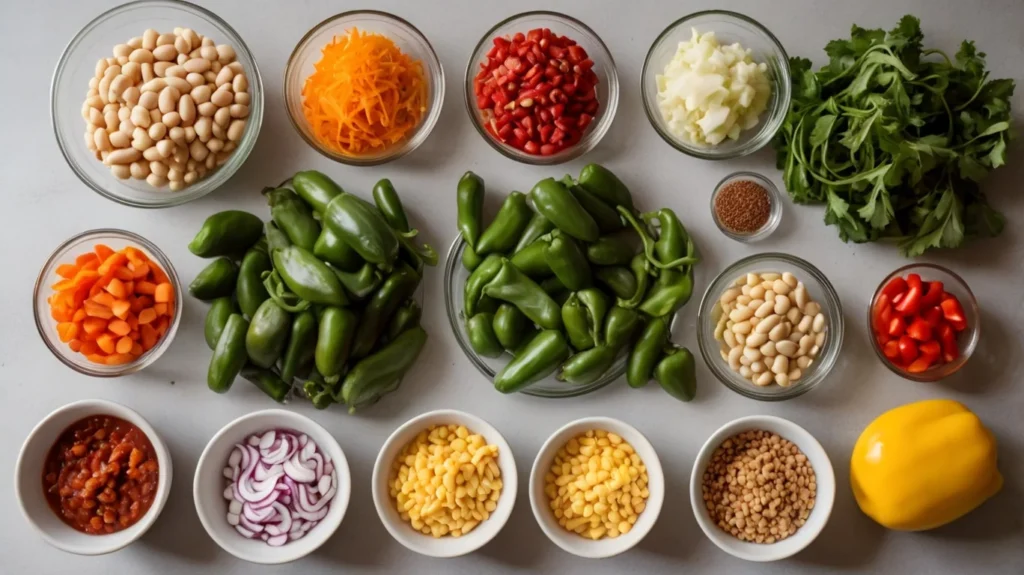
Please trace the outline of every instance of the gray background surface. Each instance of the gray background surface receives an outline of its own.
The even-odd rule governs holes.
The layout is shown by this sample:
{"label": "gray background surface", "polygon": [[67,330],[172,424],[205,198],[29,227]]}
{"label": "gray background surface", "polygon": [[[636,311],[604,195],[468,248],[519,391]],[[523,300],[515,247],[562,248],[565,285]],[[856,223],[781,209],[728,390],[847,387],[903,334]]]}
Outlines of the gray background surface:
{"label": "gray background surface", "polygon": [[[954,51],[962,38],[974,39],[988,55],[992,77],[1013,77],[1022,85],[1024,3],[1017,0],[967,2],[926,0],[657,2],[567,1],[549,3],[593,26],[614,53],[623,89],[617,119],[599,147],[582,159],[557,168],[530,168],[508,161],[485,145],[469,123],[462,99],[463,73],[472,48],[489,26],[517,11],[547,6],[546,2],[347,2],[311,0],[284,3],[231,0],[202,2],[234,26],[254,53],[265,80],[267,110],[260,138],[246,165],[218,192],[182,207],[150,211],[118,206],[85,188],[67,168],[56,146],[48,115],[50,78],[63,46],[85,23],[114,4],[110,0],[4,2],[0,17],[3,136],[0,141],[3,218],[0,231],[4,268],[0,273],[0,500],[8,513],[0,525],[0,572],[5,573],[464,573],[821,573],[1024,573],[1024,395],[1021,347],[1024,303],[1021,287],[1024,141],[1010,147],[1011,161],[989,179],[985,188],[1010,223],[1002,238],[925,259],[949,266],[966,278],[983,306],[983,336],[975,357],[961,373],[940,385],[913,384],[889,373],[870,351],[864,316],[868,298],[882,276],[905,261],[889,246],[844,244],[822,222],[822,208],[786,206],[782,226],[768,241],[749,247],[725,239],[714,227],[707,207],[713,185],[730,171],[753,168],[781,183],[770,150],[736,162],[714,163],[687,158],[660,141],[643,114],[638,87],[641,65],[650,43],[669,21],[711,6],[738,10],[762,22],[778,36],[789,53],[822,62],[827,41],[847,36],[850,25],[891,28],[905,12],[922,16],[927,46]],[[254,388],[241,382],[224,397],[208,392],[204,380],[209,353],[201,334],[205,306],[189,299],[174,346],[143,373],[116,380],[91,379],[72,372],[52,357],[36,334],[29,302],[33,281],[49,252],[66,238],[90,228],[120,227],[146,235],[168,254],[186,284],[205,264],[184,246],[207,214],[238,207],[270,217],[257,191],[301,169],[319,168],[363,195],[378,178],[390,176],[423,236],[443,252],[455,234],[454,184],[467,168],[482,174],[493,192],[523,189],[541,177],[576,171],[587,161],[605,162],[631,186],[641,206],[675,208],[698,241],[705,259],[698,269],[697,296],[719,269],[738,258],[759,251],[784,251],[809,259],[831,279],[844,302],[847,339],[837,368],[821,388],[789,402],[774,405],[745,399],[724,388],[701,366],[697,401],[682,405],[655,387],[632,391],[622,383],[579,399],[557,401],[497,395],[463,356],[445,318],[440,268],[427,272],[425,325],[432,338],[402,391],[357,417],[337,409],[320,413],[300,401],[290,407],[314,418],[337,436],[352,465],[354,495],[342,526],[322,549],[298,563],[270,569],[246,564],[221,551],[202,529],[192,503],[191,486],[196,460],[209,438],[232,418],[273,405]],[[551,432],[570,420],[587,415],[614,415],[638,427],[658,449],[670,488],[657,526],[635,550],[601,562],[577,559],[554,547],[535,524],[524,488],[505,530],[479,552],[455,560],[431,560],[405,550],[382,528],[371,502],[369,479],[376,453],[389,433],[412,416],[436,408],[464,409],[487,419],[510,440],[524,485],[536,451]],[[282,98],[283,68],[294,45],[309,28],[333,13],[372,5],[407,18],[426,34],[444,63],[447,93],[442,118],[423,148],[401,160],[378,168],[349,168],[329,162],[307,146],[289,124]],[[129,548],[105,557],[81,558],[49,548],[20,515],[11,482],[17,453],[29,430],[52,409],[85,397],[119,401],[141,412],[159,431],[173,454],[175,476],[169,502],[151,532]],[[833,459],[839,491],[831,520],[816,542],[792,559],[764,566],[736,560],[710,544],[693,519],[687,487],[695,453],[711,432],[734,417],[764,413],[790,418],[816,435]],[[848,486],[849,454],[862,427],[887,408],[929,397],[952,397],[973,408],[998,436],[1005,489],[982,508],[950,526],[921,534],[887,532],[858,511]],[[696,297],[684,310],[680,341],[696,352]],[[1019,131],[1024,108],[1024,84],[1013,100]]]}

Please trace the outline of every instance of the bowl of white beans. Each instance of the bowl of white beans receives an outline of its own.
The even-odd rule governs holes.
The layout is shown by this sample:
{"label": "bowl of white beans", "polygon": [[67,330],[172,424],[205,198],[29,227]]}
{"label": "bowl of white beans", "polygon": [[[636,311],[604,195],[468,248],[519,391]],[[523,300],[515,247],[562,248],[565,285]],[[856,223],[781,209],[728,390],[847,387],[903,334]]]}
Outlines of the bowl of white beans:
{"label": "bowl of white beans", "polygon": [[836,364],[843,343],[844,321],[839,296],[823,273],[808,262],[792,255],[777,253],[761,253],[741,259],[729,266],[712,281],[702,298],[698,312],[698,342],[702,356],[711,372],[728,388],[746,397],[764,401],[779,401],[802,395],[822,382]]}
{"label": "bowl of white beans", "polygon": [[262,121],[264,98],[262,80],[253,55],[236,32],[222,19],[204,8],[178,0],[145,0],[116,7],[94,18],[73,37],[60,57],[51,85],[51,119],[59,147],[73,172],[90,188],[110,200],[135,207],[156,208],[179,205],[208,194],[226,182],[244,162],[254,146]]}

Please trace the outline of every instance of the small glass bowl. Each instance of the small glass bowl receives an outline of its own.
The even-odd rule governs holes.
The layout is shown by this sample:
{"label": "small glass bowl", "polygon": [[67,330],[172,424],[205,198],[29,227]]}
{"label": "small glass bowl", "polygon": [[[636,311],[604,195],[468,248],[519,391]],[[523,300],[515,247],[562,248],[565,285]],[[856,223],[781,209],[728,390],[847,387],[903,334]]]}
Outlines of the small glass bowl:
{"label": "small glass bowl", "polygon": [[[164,253],[152,243],[139,235],[124,230],[112,229],[97,229],[84,232],[69,239],[56,248],[46,261],[36,280],[33,293],[33,304],[36,327],[44,342],[57,359],[75,371],[92,377],[117,377],[137,372],[152,364],[169,348],[178,328],[183,312],[182,286],[171,262]],[[62,279],[56,272],[57,267],[65,263],[73,263],[77,255],[91,251],[96,243],[102,243],[117,251],[127,246],[133,246],[144,252],[146,256],[158,263],[169,278],[174,290],[174,304],[175,314],[167,331],[154,347],[130,363],[112,366],[102,365],[91,362],[84,356],[71,350],[67,343],[61,341],[56,328],[58,322],[51,317],[48,299],[53,292],[50,286]]]}
{"label": "small glass bowl", "polygon": [[[507,353],[497,358],[489,358],[478,355],[471,346],[465,326],[464,307],[464,287],[469,273],[462,264],[462,255],[466,245],[459,234],[450,247],[445,265],[444,288],[446,310],[455,337],[466,356],[477,369],[491,382],[512,357]],[[584,395],[605,387],[625,374],[627,355],[622,353],[607,372],[600,378],[591,384],[582,386],[560,381],[553,375],[529,386],[520,392],[527,395],[546,398],[563,398]]]}
{"label": "small glass bowl", "polygon": [[[142,0],[121,5],[99,15],[74,36],[62,54],[53,77],[51,88],[51,119],[59,147],[68,164],[81,181],[101,195],[120,204],[143,208],[161,208],[180,205],[207,195],[229,180],[246,160],[255,144],[262,122],[264,106],[264,94],[261,76],[254,57],[236,31],[218,16],[202,7],[179,0]],[[143,180],[119,180],[83,143],[86,124],[81,117],[80,110],[98,59],[111,56],[113,47],[143,33],[148,27],[169,33],[174,27],[188,27],[220,44],[231,45],[245,70],[249,84],[250,110],[244,135],[228,161],[206,177],[180,191],[174,192],[164,188],[154,188]]]}
{"label": "small glass bowl", "polygon": [[[373,10],[355,10],[338,14],[322,21],[305,34],[295,47],[288,61],[285,73],[285,100],[290,120],[300,135],[311,147],[332,160],[352,166],[375,166],[395,160],[417,149],[428,137],[439,118],[444,100],[445,78],[441,62],[428,40],[415,26],[403,19],[385,12]],[[305,81],[314,71],[315,65],[321,58],[323,48],[337,36],[344,36],[353,28],[383,35],[393,41],[403,53],[422,63],[428,87],[428,109],[413,132],[403,140],[379,152],[361,155],[345,155],[324,146],[312,131],[303,112],[303,88]]]}
{"label": "small glass bowl", "polygon": [[[929,383],[939,381],[959,371],[967,362],[976,349],[981,333],[981,313],[976,298],[962,277],[947,268],[933,264],[921,263],[902,266],[885,277],[874,292],[867,308],[867,325],[872,348],[882,363],[894,373],[908,380]],[[891,362],[885,355],[875,336],[872,321],[872,310],[883,288],[895,277],[905,277],[912,272],[920,275],[925,282],[934,281],[941,281],[946,292],[956,296],[962,305],[968,327],[957,335],[957,341],[960,346],[960,355],[955,361],[934,366],[921,373],[910,373]]]}
{"label": "small glass bowl", "polygon": [[[564,163],[579,157],[596,147],[609,129],[616,113],[619,96],[619,83],[616,66],[610,51],[598,35],[588,26],[576,19],[557,12],[540,10],[521,13],[502,20],[485,33],[474,49],[465,73],[465,105],[473,125],[488,144],[507,158],[529,165],[552,165]],[[575,145],[548,156],[528,154],[497,140],[486,131],[484,114],[476,105],[473,82],[481,63],[485,62],[487,53],[492,48],[494,37],[511,36],[519,32],[524,33],[533,28],[548,28],[554,33],[572,38],[585,49],[590,59],[594,61],[593,69],[598,77],[597,96],[600,106],[594,119],[579,142]]]}
{"label": "small glass bowl", "polygon": [[[775,231],[781,221],[783,209],[781,195],[775,185],[767,178],[754,172],[741,171],[729,175],[717,184],[711,196],[711,210],[712,218],[718,228],[723,234],[731,239],[745,243],[752,243],[765,239]],[[760,229],[752,233],[745,234],[735,232],[726,227],[719,217],[715,206],[718,195],[725,186],[733,182],[747,179],[760,185],[768,192],[770,205],[770,213],[767,221]]]}
{"label": "small glass bowl", "polygon": [[[780,401],[799,396],[814,388],[824,380],[837,362],[843,341],[844,331],[844,320],[841,303],[838,295],[831,284],[821,271],[805,260],[791,255],[779,253],[762,253],[743,258],[730,265],[715,278],[704,293],[698,311],[698,344],[705,363],[718,380],[730,389],[746,397],[762,401]],[[788,387],[782,387],[773,383],[765,387],[759,387],[732,370],[720,354],[721,344],[714,338],[719,301],[725,290],[733,286],[736,280],[751,272],[760,273],[773,272],[782,273],[787,271],[793,273],[805,285],[811,299],[819,304],[827,322],[827,336],[818,356],[804,372],[802,379]]]}
{"label": "small glass bowl", "polygon": [[[782,124],[789,110],[791,97],[791,76],[788,55],[777,38],[765,27],[751,18],[734,12],[718,10],[709,10],[694,13],[673,22],[655,39],[646,57],[641,76],[642,100],[647,117],[657,133],[670,145],[679,151],[697,158],[711,160],[733,159],[754,153],[770,142]],[[772,95],[766,111],[762,113],[759,124],[753,128],[743,131],[737,140],[727,139],[716,146],[703,146],[679,137],[670,132],[660,110],[656,77],[661,74],[676,52],[679,43],[690,39],[692,27],[702,33],[713,31],[723,45],[737,43],[750,50],[755,61],[767,64],[769,77],[772,85]]]}

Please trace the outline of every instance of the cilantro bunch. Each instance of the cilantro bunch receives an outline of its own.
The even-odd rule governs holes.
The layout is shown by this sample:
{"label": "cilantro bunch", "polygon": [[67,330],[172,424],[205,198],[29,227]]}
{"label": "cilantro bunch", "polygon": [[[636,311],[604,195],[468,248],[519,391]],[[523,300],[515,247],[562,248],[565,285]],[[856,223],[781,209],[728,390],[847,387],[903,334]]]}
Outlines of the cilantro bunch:
{"label": "cilantro bunch", "polygon": [[1010,101],[1015,83],[1008,79],[989,80],[983,53],[977,51],[973,42],[964,41],[952,61],[943,51],[923,49],[919,19],[908,15],[892,31],[862,29],[854,24],[849,40],[834,40],[824,48],[831,62],[816,73],[807,58],[792,58],[793,97],[790,111],[774,143],[786,188],[796,203],[826,203],[825,224],[837,226],[843,241],[866,242],[886,238],[897,239],[903,254],[916,257],[930,248],[958,248],[967,237],[999,235],[1004,225],[1004,217],[990,206],[978,185],[988,172],[1004,164],[1010,133]]}

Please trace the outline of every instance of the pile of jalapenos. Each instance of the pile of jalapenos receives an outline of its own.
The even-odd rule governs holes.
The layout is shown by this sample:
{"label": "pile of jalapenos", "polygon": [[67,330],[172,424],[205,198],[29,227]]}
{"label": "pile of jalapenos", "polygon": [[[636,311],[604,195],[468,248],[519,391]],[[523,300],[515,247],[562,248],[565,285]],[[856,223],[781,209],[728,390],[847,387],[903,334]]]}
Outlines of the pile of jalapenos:
{"label": "pile of jalapenos", "polygon": [[437,253],[429,246],[417,247],[413,240],[418,232],[410,226],[397,192],[388,179],[379,181],[372,190],[375,205],[347,192],[324,174],[306,170],[291,177],[289,185],[263,189],[272,217],[266,224],[254,214],[233,210],[210,215],[189,246],[191,252],[203,258],[217,258],[201,271],[189,287],[192,296],[211,303],[205,321],[205,340],[213,352],[208,371],[208,386],[217,393],[227,392],[239,374],[278,402],[285,402],[297,381],[303,394],[320,410],[334,403],[346,404],[351,412],[395,390],[420,353],[428,336],[420,325],[421,308],[412,297],[420,282],[424,265],[437,265]]}
{"label": "pile of jalapenos", "polygon": [[642,387],[654,378],[672,396],[687,402],[696,395],[695,360],[691,352],[670,342],[670,318],[690,299],[693,289],[693,268],[698,260],[694,243],[675,213],[667,207],[647,214],[636,211],[630,191],[617,176],[605,167],[593,163],[584,167],[577,180],[568,175],[559,180],[548,178],[537,183],[528,195],[513,191],[506,197],[490,226],[483,226],[484,181],[471,171],[457,183],[458,227],[465,244],[462,263],[470,272],[464,290],[464,314],[469,342],[478,355],[495,358],[509,352],[513,357],[494,379],[496,390],[505,393],[517,392],[555,373],[558,379],[579,386],[591,384],[606,374],[621,354],[628,354],[627,380],[631,387]]}

